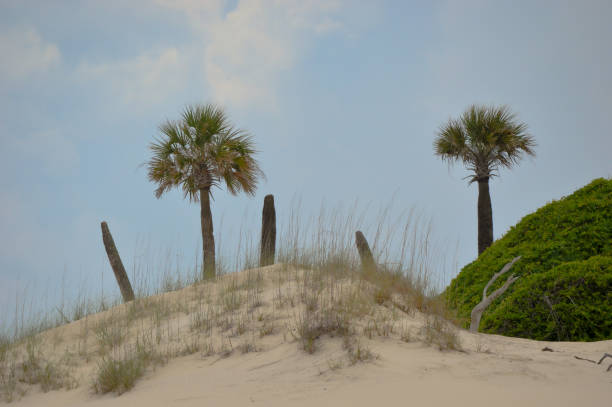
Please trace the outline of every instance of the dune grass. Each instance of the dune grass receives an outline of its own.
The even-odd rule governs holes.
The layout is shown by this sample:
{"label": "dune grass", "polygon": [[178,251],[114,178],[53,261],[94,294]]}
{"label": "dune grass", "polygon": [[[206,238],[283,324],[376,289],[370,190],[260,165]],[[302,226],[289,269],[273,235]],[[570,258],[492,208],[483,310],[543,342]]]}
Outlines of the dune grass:
{"label": "dune grass", "polygon": [[[219,272],[216,278],[202,280],[195,266],[188,275],[166,276],[157,288],[148,287],[140,281],[133,282],[138,294],[134,301],[121,305],[107,299],[78,302],[74,311],[64,309],[49,319],[39,318],[34,325],[21,324],[12,336],[0,335],[0,397],[7,402],[18,399],[37,386],[43,391],[87,385],[96,393],[124,393],[157,367],[176,357],[190,355],[224,358],[232,355],[264,351],[278,343],[295,342],[298,350],[310,354],[317,352],[324,346],[323,338],[336,339],[345,356],[328,361],[330,370],[373,360],[377,357],[371,341],[377,338],[394,338],[406,342],[421,341],[442,350],[460,350],[456,327],[448,322],[444,302],[437,297],[440,288],[436,284],[440,257],[431,240],[430,226],[411,211],[392,219],[389,210],[382,210],[373,228],[364,227],[364,213],[322,209],[319,215],[303,221],[291,212],[287,223],[281,225],[278,241],[277,264],[263,269],[249,269],[239,273],[224,273],[228,267],[218,255]],[[370,239],[378,270],[362,271],[354,244],[354,232],[362,229]],[[254,239],[246,238],[232,264],[237,270],[257,264]],[[401,321],[422,313],[427,315],[420,330],[412,330]],[[77,317],[70,327],[49,329],[64,324]],[[90,376],[77,375],[77,369],[88,369]]]}

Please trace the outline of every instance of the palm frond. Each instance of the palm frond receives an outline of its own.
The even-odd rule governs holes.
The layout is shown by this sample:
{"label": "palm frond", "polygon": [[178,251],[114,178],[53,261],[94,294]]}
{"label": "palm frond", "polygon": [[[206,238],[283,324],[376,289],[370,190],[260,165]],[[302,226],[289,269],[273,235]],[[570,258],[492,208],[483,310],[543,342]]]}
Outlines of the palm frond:
{"label": "palm frond", "polygon": [[451,119],[448,123],[440,128],[434,141],[434,153],[450,163],[462,160],[467,170],[474,173],[468,177],[470,183],[481,179],[498,175],[498,167],[511,168],[519,163],[524,155],[534,156],[536,143],[533,137],[527,133],[527,125],[516,120],[516,115],[506,106],[494,107],[471,105],[458,120]]}
{"label": "palm frond", "polygon": [[173,187],[181,187],[184,197],[197,202],[199,198],[199,191],[204,188],[221,187],[224,183],[230,193],[235,194],[242,192],[252,195],[255,191],[259,180],[265,176],[254,157],[256,152],[252,138],[248,133],[232,127],[223,109],[213,104],[206,105],[192,105],[185,108],[179,121],[165,121],[159,128],[160,134],[150,146],[152,157],[148,163],[148,175],[150,180],[158,184],[155,194],[158,198]]}

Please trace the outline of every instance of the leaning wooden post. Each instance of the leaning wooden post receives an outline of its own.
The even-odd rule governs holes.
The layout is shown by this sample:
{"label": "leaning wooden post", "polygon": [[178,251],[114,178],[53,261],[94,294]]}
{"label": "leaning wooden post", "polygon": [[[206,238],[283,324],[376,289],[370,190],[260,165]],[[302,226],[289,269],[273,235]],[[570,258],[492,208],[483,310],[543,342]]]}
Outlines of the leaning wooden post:
{"label": "leaning wooden post", "polygon": [[274,203],[274,198],[272,194],[265,195],[262,216],[261,244],[260,245],[260,267],[274,264],[275,260],[276,223],[276,219]]}
{"label": "leaning wooden post", "polygon": [[101,222],[102,235],[105,248],[112,268],[121,292],[124,302],[126,302],[134,300],[134,293],[116,247],[108,226],[106,222]]}
{"label": "leaning wooden post", "polygon": [[481,302],[472,309],[471,316],[470,332],[478,332],[480,322],[482,314],[487,307],[497,298],[503,294],[507,290],[510,285],[518,279],[518,276],[513,275],[508,278],[504,285],[495,291],[488,297],[486,293],[491,284],[500,276],[510,270],[514,263],[518,261],[522,256],[518,256],[508,263],[498,272],[492,277],[483,290],[483,298]]}
{"label": "leaning wooden post", "polygon": [[376,267],[373,256],[368,243],[365,237],[361,231],[357,231],[355,234],[355,241],[358,252],[360,257],[362,269],[364,271],[375,271]]}

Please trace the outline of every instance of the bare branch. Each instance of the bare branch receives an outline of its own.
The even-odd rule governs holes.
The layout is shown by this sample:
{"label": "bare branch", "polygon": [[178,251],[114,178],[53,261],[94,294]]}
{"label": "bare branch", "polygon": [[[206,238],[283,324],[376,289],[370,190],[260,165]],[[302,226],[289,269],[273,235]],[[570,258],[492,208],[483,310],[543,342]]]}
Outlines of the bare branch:
{"label": "bare branch", "polygon": [[471,317],[470,332],[478,332],[478,330],[482,314],[487,307],[507,290],[511,284],[515,282],[519,277],[514,275],[510,276],[503,286],[494,291],[491,295],[487,296],[486,293],[492,283],[503,274],[510,270],[513,264],[522,257],[518,256],[508,263],[498,272],[494,274],[494,275],[484,288],[482,301],[474,307],[471,313]]}
{"label": "bare branch", "polygon": [[483,290],[483,299],[487,297],[486,293],[487,293],[488,289],[492,283],[496,281],[496,279],[508,271],[509,271],[513,264],[521,258],[521,256],[517,256],[510,262],[505,265],[499,272],[495,273],[493,277],[491,279],[487,284]]}
{"label": "bare branch", "polygon": [[580,357],[575,355],[575,359],[585,361],[590,362],[595,364],[596,362],[593,360],[585,358]]}
{"label": "bare branch", "polygon": [[606,357],[608,357],[612,358],[612,354],[606,353],[605,352],[601,359],[597,362],[597,364],[601,364]]}

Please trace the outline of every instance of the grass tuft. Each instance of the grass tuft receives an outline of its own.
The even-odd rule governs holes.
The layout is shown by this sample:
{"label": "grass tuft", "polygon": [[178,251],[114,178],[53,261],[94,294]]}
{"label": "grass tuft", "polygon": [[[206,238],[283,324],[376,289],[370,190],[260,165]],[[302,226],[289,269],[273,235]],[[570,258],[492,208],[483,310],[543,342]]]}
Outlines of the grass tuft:
{"label": "grass tuft", "polygon": [[98,363],[95,377],[92,387],[93,391],[102,394],[112,392],[120,395],[134,387],[135,383],[145,374],[148,367],[167,362],[165,357],[157,352],[148,340],[139,338],[134,346],[125,346],[122,357],[117,358],[110,356],[103,356]]}
{"label": "grass tuft", "polygon": [[103,393],[115,392],[120,395],[134,387],[137,380],[144,375],[146,366],[142,359],[136,357],[118,360],[109,357],[105,357],[98,363],[98,371],[93,386],[93,390],[97,393]]}
{"label": "grass tuft", "polygon": [[462,350],[457,328],[439,316],[435,315],[428,315],[426,318],[425,325],[423,326],[424,342],[427,344],[435,346],[441,351],[448,350],[455,350],[459,351]]}

